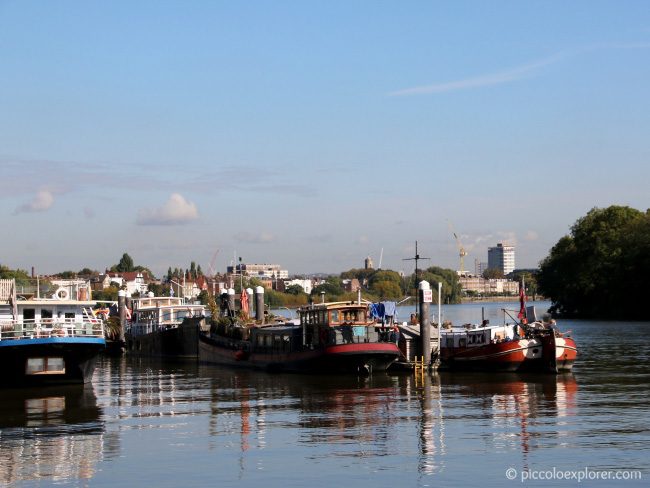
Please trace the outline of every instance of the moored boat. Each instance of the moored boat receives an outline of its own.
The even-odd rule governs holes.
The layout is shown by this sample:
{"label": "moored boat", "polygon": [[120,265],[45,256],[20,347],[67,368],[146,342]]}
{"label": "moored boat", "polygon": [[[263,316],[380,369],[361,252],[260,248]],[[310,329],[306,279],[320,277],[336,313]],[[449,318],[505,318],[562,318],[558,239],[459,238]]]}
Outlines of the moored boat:
{"label": "moored boat", "polygon": [[4,386],[25,386],[72,383],[85,383],[91,380],[96,358],[105,349],[104,322],[92,314],[92,307],[97,303],[88,299],[87,290],[71,293],[67,287],[60,287],[51,296],[41,297],[39,293],[17,293],[15,279],[0,280],[0,367],[4,373],[0,377],[0,384]]}
{"label": "moored boat", "polygon": [[307,305],[298,310],[299,320],[284,322],[278,322],[266,325],[249,321],[236,322],[227,312],[219,319],[213,322],[209,332],[201,333],[199,337],[199,358],[201,362],[262,369],[271,371],[341,373],[366,373],[376,371],[384,371],[399,357],[400,352],[394,341],[390,341],[388,335],[382,333],[383,326],[369,316],[367,304],[354,302],[337,302]]}
{"label": "moored boat", "polygon": [[577,356],[577,345],[568,333],[559,332],[554,320],[547,316],[541,321],[537,320],[534,307],[526,307],[523,283],[520,283],[520,308],[517,323],[491,326],[486,319],[480,326],[466,324],[462,329],[441,330],[440,337],[439,369],[448,370],[499,371],[522,372],[536,372],[557,373],[571,371]]}
{"label": "moored boat", "polygon": [[198,333],[200,325],[205,322],[205,306],[198,304],[189,304],[179,297],[156,297],[151,294],[144,297],[131,299],[133,308],[130,320],[128,320],[125,332],[126,349],[128,354],[147,356],[153,356],[182,359],[196,359],[198,355]]}

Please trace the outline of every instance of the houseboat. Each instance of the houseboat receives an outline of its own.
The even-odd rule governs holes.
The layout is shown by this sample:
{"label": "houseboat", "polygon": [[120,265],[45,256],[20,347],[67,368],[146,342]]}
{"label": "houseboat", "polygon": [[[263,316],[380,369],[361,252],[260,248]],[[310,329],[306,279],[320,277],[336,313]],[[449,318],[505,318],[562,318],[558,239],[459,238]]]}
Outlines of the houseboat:
{"label": "houseboat", "polygon": [[49,384],[84,383],[91,381],[97,356],[105,349],[104,322],[93,315],[92,308],[97,302],[90,300],[90,289],[75,282],[69,286],[60,286],[51,292],[41,294],[38,288],[17,291],[15,279],[1,279],[0,284],[0,367],[4,373],[0,377],[0,384],[4,386],[29,386]]}
{"label": "houseboat", "polygon": [[146,297],[133,298],[131,316],[126,325],[125,332],[126,352],[133,355],[152,356],[182,359],[196,359],[198,355],[198,334],[199,328],[205,321],[205,306],[185,303],[185,299],[178,297],[156,297],[150,292]]}
{"label": "houseboat", "polygon": [[226,311],[226,316],[213,320],[210,331],[199,335],[199,358],[201,362],[262,369],[270,371],[337,373],[370,373],[374,371],[385,371],[401,354],[395,342],[391,342],[383,324],[377,322],[370,317],[368,305],[357,302],[336,302],[307,305],[298,310],[298,319],[292,321],[263,324],[247,321],[237,321]]}
{"label": "houseboat", "polygon": [[479,326],[466,325],[461,329],[442,330],[441,334],[439,370],[459,370],[560,373],[570,371],[577,356],[576,342],[567,334],[561,333],[550,319],[544,321],[535,321],[529,324],[524,321],[519,323],[491,326],[487,321]]}

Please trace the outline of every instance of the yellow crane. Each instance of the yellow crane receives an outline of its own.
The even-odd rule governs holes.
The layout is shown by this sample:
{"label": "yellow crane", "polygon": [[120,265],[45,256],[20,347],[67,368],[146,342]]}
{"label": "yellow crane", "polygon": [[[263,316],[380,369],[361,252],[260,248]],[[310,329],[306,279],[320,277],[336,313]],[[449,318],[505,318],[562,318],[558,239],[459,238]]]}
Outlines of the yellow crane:
{"label": "yellow crane", "polygon": [[459,272],[462,274],[465,270],[464,269],[464,257],[467,256],[467,253],[461,242],[450,221],[448,221],[449,227],[454,237],[459,250],[460,266]]}

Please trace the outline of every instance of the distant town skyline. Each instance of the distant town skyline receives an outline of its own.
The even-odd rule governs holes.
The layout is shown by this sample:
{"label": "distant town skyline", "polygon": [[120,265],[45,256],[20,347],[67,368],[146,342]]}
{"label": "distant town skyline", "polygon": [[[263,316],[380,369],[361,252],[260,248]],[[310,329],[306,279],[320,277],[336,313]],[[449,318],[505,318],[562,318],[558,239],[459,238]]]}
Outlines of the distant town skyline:
{"label": "distant town skyline", "polygon": [[648,207],[650,104],[650,12],[645,1],[615,2],[423,2],[394,3],[346,2],[111,2],[105,5],[78,1],[39,2],[27,1],[0,4],[0,48],[5,76],[0,77],[0,206],[4,226],[0,264],[45,274],[88,267],[100,270],[118,262],[124,251],[158,275],[194,261],[207,272],[217,250],[214,268],[222,271],[241,255],[247,261],[279,263],[292,274],[335,273],[362,266],[366,256],[395,271],[413,272],[414,241],[429,264],[458,269],[458,246],[450,224],[466,252],[465,269],[487,259],[487,248],[503,241],[516,246],[518,268],[534,268],[578,219],[594,207],[626,205],[645,211]]}

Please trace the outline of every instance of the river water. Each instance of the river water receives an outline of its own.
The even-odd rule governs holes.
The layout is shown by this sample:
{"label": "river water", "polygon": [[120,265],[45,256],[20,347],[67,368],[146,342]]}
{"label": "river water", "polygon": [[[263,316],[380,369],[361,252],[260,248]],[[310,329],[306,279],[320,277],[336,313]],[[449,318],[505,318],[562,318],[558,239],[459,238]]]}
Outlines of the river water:
{"label": "river water", "polygon": [[[538,486],[647,486],[650,479],[650,323],[573,321],[560,321],[561,330],[571,329],[580,351],[573,374],[560,376],[501,374],[432,374],[419,378],[410,373],[386,375],[336,377],[271,374],[182,363],[172,364],[128,358],[102,358],[90,386],[83,388],[55,388],[36,390],[4,390],[0,402],[0,486],[131,486],[182,487],[233,486],[278,487],[339,487],[503,486],[524,484]],[[503,320],[501,309],[514,304],[445,306],[443,316],[455,322],[480,322],[482,313],[494,324]],[[406,318],[412,310],[405,308],[400,311]]]}

